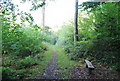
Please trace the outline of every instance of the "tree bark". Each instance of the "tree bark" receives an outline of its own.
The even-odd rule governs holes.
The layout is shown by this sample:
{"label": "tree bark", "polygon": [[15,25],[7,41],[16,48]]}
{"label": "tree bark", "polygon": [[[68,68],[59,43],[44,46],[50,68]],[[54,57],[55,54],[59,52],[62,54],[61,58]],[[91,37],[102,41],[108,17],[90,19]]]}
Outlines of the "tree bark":
{"label": "tree bark", "polygon": [[76,0],[75,3],[75,15],[74,19],[75,17],[74,22],[74,42],[77,41],[78,41],[78,0]]}

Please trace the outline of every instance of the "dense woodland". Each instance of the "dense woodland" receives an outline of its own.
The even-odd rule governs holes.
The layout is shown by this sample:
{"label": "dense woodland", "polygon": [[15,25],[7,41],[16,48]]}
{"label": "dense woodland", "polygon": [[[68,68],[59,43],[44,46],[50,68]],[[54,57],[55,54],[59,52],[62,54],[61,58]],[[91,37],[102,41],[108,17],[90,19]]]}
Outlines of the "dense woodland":
{"label": "dense woodland", "polygon": [[[119,64],[120,64],[119,49],[120,51],[119,40],[120,42],[119,37],[120,32],[119,31],[120,27],[119,21],[120,23],[119,16],[120,18],[119,12],[120,14],[120,3],[118,2],[108,2],[104,3],[100,3],[97,7],[93,6],[87,6],[79,11],[78,26],[79,35],[78,33],[79,41],[76,41],[74,46],[74,40],[73,35],[74,37],[73,26],[73,22],[69,22],[69,23],[64,25],[60,31],[59,29],[59,39],[57,40],[63,45],[65,45],[66,51],[68,53],[72,54],[72,58],[70,59],[79,60],[82,58],[89,58],[90,60],[94,60],[105,63],[109,64],[111,68],[118,69],[120,69]],[[94,3],[89,3],[89,2],[85,4],[92,5],[94,5]],[[83,5],[80,6],[84,6],[85,2]],[[59,40],[63,39],[61,40],[63,41],[59,41]],[[83,15],[86,14],[86,16]]]}
{"label": "dense woodland", "polygon": [[[21,79],[33,77],[42,74],[45,67],[49,62],[52,57],[50,54],[53,52],[49,51],[52,47],[53,46],[58,46],[64,49],[65,53],[66,56],[69,57],[69,61],[74,60],[72,61],[78,62],[82,59],[87,59],[95,63],[100,63],[107,66],[109,70],[114,70],[119,72],[120,70],[120,53],[119,55],[120,47],[120,13],[120,2],[85,2],[78,6],[80,7],[78,11],[78,41],[74,41],[74,24],[73,20],[70,20],[64,24],[61,28],[61,29],[56,32],[51,32],[50,27],[46,26],[44,28],[37,26],[39,25],[34,24],[34,19],[31,15],[30,13],[24,12],[19,12],[19,10],[16,5],[15,5],[11,2],[7,2],[0,3],[0,29],[2,29],[0,40],[0,44],[2,45],[1,54],[2,52],[2,65],[0,69],[2,72],[2,78],[5,79]],[[38,4],[38,6],[32,5],[34,10],[45,5],[43,2],[42,4]],[[62,54],[57,57],[58,59],[61,57],[67,62]],[[19,16],[20,22],[16,22]],[[40,73],[39,74],[36,72],[40,71]],[[14,11],[18,11],[17,13]]]}

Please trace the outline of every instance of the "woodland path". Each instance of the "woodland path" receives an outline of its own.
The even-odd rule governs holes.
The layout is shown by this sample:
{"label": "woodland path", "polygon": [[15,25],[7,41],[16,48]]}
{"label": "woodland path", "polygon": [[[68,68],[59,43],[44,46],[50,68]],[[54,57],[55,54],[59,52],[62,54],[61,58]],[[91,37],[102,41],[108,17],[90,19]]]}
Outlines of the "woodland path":
{"label": "woodland path", "polygon": [[[88,73],[88,69],[82,65],[85,63],[81,63],[80,65],[74,66],[70,69],[70,73],[68,74],[72,74],[67,78],[70,79],[116,79],[120,78],[119,74],[116,72],[111,72],[107,69],[101,66],[97,65],[94,66],[96,67],[95,70],[94,69],[93,74],[89,75]],[[59,51],[54,48],[56,47],[54,47],[51,49],[52,53],[52,58],[50,62],[45,68],[44,72],[41,77],[37,77],[37,79],[64,79],[62,78],[66,77],[65,73],[60,73],[62,72],[60,71],[65,69],[65,67],[64,65],[62,69],[58,67],[59,62],[58,64],[57,61],[59,59],[56,59],[57,55],[57,51],[59,55]],[[69,61],[65,61],[63,62],[67,62]],[[61,60],[63,60],[62,58]]]}
{"label": "woodland path", "polygon": [[41,77],[39,78],[42,79],[59,79],[60,76],[58,75],[57,68],[56,58],[56,54],[57,54],[55,50],[54,50],[52,54],[53,55],[51,60],[49,64],[46,66],[45,71]]}

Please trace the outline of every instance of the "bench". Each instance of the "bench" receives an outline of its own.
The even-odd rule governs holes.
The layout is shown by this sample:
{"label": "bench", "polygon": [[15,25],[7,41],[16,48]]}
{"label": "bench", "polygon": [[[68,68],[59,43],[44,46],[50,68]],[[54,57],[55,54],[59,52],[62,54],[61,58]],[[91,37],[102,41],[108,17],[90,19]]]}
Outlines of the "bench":
{"label": "bench", "polygon": [[86,60],[85,59],[86,64],[86,68],[88,68],[89,72],[89,74],[92,74],[92,70],[94,70],[94,67],[90,61]]}

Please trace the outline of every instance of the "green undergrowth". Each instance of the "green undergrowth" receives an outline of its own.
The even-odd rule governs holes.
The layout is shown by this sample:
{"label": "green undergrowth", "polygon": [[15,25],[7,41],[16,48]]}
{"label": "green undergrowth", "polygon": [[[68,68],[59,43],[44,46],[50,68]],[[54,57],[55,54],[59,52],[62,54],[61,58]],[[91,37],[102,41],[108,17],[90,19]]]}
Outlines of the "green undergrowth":
{"label": "green undergrowth", "polygon": [[45,69],[45,67],[49,64],[51,59],[52,59],[52,53],[51,46],[52,45],[48,46],[48,50],[44,53],[44,57],[42,62],[41,60],[38,65],[31,70],[35,73],[31,76],[34,78],[35,77],[40,77],[43,73]]}
{"label": "green undergrowth", "polygon": [[56,57],[57,61],[57,67],[59,68],[59,72],[60,72],[63,79],[69,79],[69,78],[71,75],[71,71],[74,66],[79,65],[79,62],[74,61],[70,60],[69,55],[65,54],[64,49],[61,47],[56,46],[55,49],[56,47],[57,55],[57,59]]}
{"label": "green undergrowth", "polygon": [[51,46],[47,44],[44,45],[48,45],[47,50],[45,52],[36,54],[35,56],[28,56],[24,58],[20,58],[16,56],[13,57],[13,55],[6,55],[8,56],[4,55],[3,58],[3,65],[4,66],[0,67],[0,71],[2,71],[2,76],[3,80],[10,79],[28,79],[35,78],[37,75],[39,78],[44,71],[45,66],[48,64],[49,64],[50,60],[52,57],[52,53]]}

